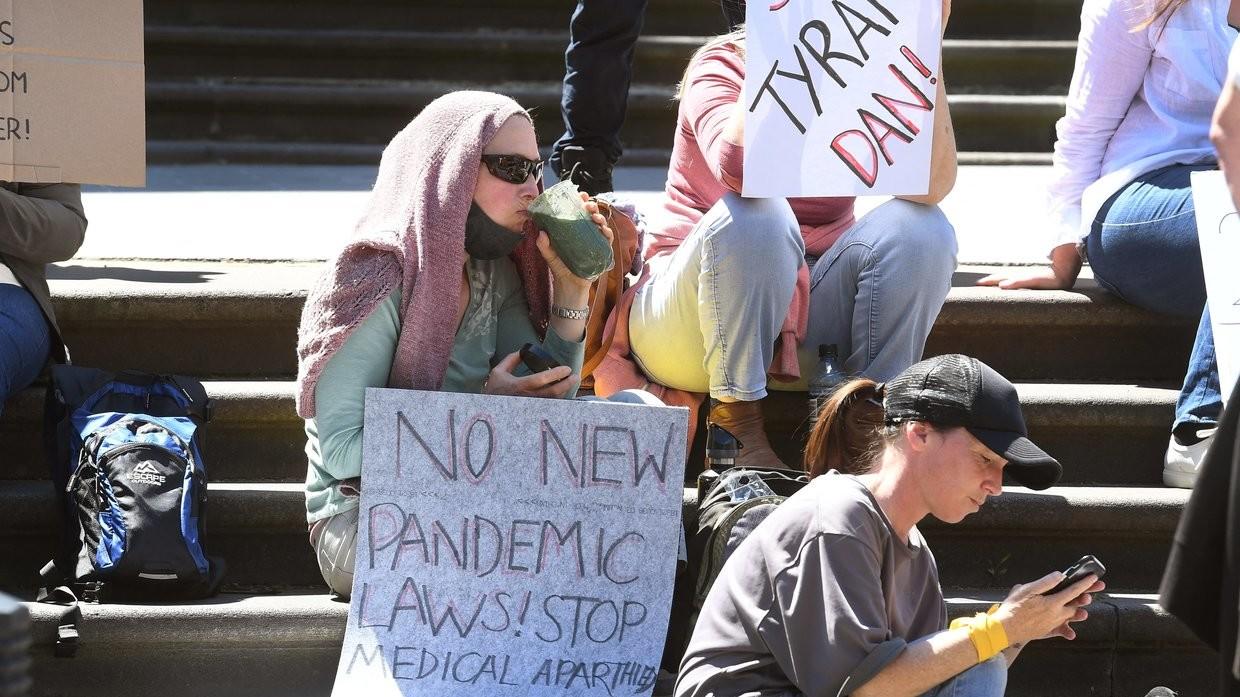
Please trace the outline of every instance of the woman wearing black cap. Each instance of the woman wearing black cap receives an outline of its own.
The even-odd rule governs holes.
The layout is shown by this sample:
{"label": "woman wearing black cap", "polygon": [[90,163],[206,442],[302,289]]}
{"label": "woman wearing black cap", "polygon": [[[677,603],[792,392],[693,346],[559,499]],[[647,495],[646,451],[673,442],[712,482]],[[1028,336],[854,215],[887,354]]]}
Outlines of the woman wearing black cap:
{"label": "woman wearing black cap", "polygon": [[1051,636],[1075,638],[1070,623],[1086,619],[1084,607],[1104,584],[1091,575],[1055,595],[1041,596],[1062,580],[1060,571],[1016,588],[992,612],[957,621],[949,628],[935,560],[915,524],[928,514],[953,524],[979,509],[988,497],[1001,494],[1003,472],[1021,484],[1041,490],[1059,480],[1060,464],[1028,440],[1015,389],[1006,379],[976,359],[952,354],[921,361],[884,386],[865,379],[852,380],[837,391],[821,413],[806,451],[806,468],[815,479],[772,513],[728,559],[706,600],[683,661],[676,690],[677,697],[744,695],[1002,695],[1008,666],[1026,642]]}

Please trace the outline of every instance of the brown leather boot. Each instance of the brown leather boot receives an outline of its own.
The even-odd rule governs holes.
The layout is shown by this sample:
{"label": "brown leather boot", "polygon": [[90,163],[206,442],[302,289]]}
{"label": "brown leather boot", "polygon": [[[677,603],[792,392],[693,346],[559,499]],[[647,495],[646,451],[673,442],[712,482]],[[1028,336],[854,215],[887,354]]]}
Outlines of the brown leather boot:
{"label": "brown leather boot", "polygon": [[719,425],[735,436],[742,444],[737,462],[738,466],[752,466],[788,468],[773,450],[766,435],[760,401],[740,401],[728,403],[711,400],[708,421]]}

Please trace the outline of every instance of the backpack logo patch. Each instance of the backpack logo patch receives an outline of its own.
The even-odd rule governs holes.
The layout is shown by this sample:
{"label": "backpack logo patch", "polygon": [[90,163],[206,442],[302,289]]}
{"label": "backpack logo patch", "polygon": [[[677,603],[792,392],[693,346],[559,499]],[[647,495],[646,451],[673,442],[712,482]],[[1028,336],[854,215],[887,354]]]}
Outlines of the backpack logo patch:
{"label": "backpack logo patch", "polygon": [[131,470],[129,477],[131,482],[145,484],[153,486],[162,486],[165,482],[167,477],[159,472],[159,471],[152,463],[144,461],[140,463]]}

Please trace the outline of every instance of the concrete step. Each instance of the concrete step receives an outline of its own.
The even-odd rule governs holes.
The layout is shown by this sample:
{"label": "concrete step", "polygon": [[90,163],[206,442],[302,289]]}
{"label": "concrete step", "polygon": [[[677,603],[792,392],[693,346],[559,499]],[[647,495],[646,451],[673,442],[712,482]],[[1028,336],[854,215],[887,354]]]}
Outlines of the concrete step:
{"label": "concrete step", "polygon": [[[214,404],[214,418],[204,431],[203,452],[211,482],[255,482],[268,481],[305,482],[306,472],[304,422],[296,416],[294,405],[294,383],[285,381],[216,381],[204,383]],[[4,415],[0,420],[0,450],[6,453],[5,466],[0,473],[0,480],[42,479],[47,477],[41,434],[45,388],[37,386],[21,392],[6,405]]]}
{"label": "concrete step", "polygon": [[[298,3],[297,12],[290,12],[287,4],[278,0],[156,0],[145,3],[147,24],[206,26],[315,29],[392,29],[425,31],[458,30],[464,26],[509,29],[567,30],[573,7],[571,3],[543,0],[517,5],[499,0],[465,0],[448,4],[424,0],[359,0],[350,4],[348,10],[324,0],[312,0]],[[724,31],[724,21],[718,7],[707,2],[684,3],[673,0],[654,0],[649,4],[644,29],[648,32],[706,35]]]}
{"label": "concrete step", "polygon": [[[562,31],[567,28],[573,4],[556,0],[534,0],[517,5],[501,0],[462,0],[448,4],[424,0],[359,0],[349,4],[347,11],[325,0],[307,0],[299,3],[294,13],[281,0],[150,0],[145,4],[147,24],[322,29],[393,29],[426,31],[459,30],[463,25],[502,29],[530,29]],[[1079,28],[1080,0],[956,0],[949,26],[949,37],[1035,37],[1074,38]],[[652,0],[645,15],[644,31],[649,34],[709,35],[725,30],[717,3]]]}
{"label": "concrete step", "polygon": [[1178,489],[1114,487],[1055,487],[1040,493],[1017,487],[1006,487],[1002,496],[989,500],[979,512],[952,526],[928,518],[920,525],[935,554],[945,584],[966,587],[1006,587],[1044,575],[1047,568],[1065,568],[1085,554],[1095,554],[1108,568],[1108,586],[1117,591],[1156,588],[1160,581],[1169,546],[1183,508],[1191,492]]}
{"label": "concrete step", "polygon": [[[270,378],[295,374],[296,329],[305,293],[321,267],[308,263],[264,263],[75,261],[49,269],[59,322],[76,361],[84,365],[191,374],[208,378]],[[971,285],[986,269],[959,270],[953,288],[927,345],[927,356],[956,351],[977,356],[1011,379],[1025,381],[1179,382],[1196,323],[1153,315],[1126,304],[1087,283],[1075,291],[1011,292]],[[155,326],[177,326],[177,332],[161,331],[158,342],[134,341]]]}
{"label": "concrete step", "polygon": [[[467,28],[459,31],[295,29],[177,26],[148,26],[146,30],[147,81],[152,82],[214,78],[314,78],[348,80],[426,80],[474,83],[561,81],[564,71],[564,53],[568,38],[567,32],[523,31]],[[950,77],[952,93],[1059,94],[1065,93],[1074,63],[1075,41],[973,40],[952,39],[944,44],[944,73]],[[710,37],[648,34],[640,39],[635,52],[634,79],[643,84],[674,85],[680,81],[690,56]]]}
{"label": "concrete step", "polygon": [[[1178,389],[1123,385],[1051,383],[1018,383],[1017,387],[1031,438],[1060,461],[1064,468],[1063,485],[1161,486],[1163,454],[1167,445]],[[808,396],[801,392],[772,392],[764,404],[764,414],[773,445],[785,462],[799,465],[808,431]]]}
{"label": "concrete step", "polygon": [[[29,604],[34,623],[34,696],[95,697],[98,685],[126,685],[127,694],[176,694],[186,697],[227,694],[239,697],[306,697],[330,694],[345,628],[348,606],[317,593],[292,591],[273,595],[226,594],[204,602],[173,604],[84,606],[80,650],[74,659],[56,659],[50,654],[57,627],[58,607]],[[1073,643],[1058,639],[1036,642],[1025,649],[1009,675],[1008,695],[1015,697],[1133,697],[1158,684],[1169,685],[1185,696],[1212,694],[1216,659],[1185,627],[1158,606],[1154,595],[1103,594],[1091,605],[1089,619],[1076,625],[1078,636]],[[971,615],[1002,599],[1004,592],[949,589],[947,604],[950,617]]]}
{"label": "concrete step", "polygon": [[[147,166],[244,165],[378,166],[384,144],[330,143],[301,143],[281,141],[255,141],[251,142],[202,139],[194,140],[163,140],[147,141]],[[982,165],[993,167],[1015,165],[1051,165],[1051,152],[960,152],[957,157],[961,166]],[[623,167],[650,166],[666,171],[670,158],[670,148],[625,148],[622,160]],[[543,159],[550,155],[551,145],[541,147]]]}
{"label": "concrete step", "polygon": [[[222,557],[227,564],[226,584],[242,584],[320,586],[322,582],[308,542],[303,484],[285,483],[212,483],[208,493],[205,546],[209,555]],[[0,550],[11,555],[0,570],[0,589],[26,591],[37,586],[37,573],[53,552],[58,519],[51,483],[47,481],[1,481],[0,486],[0,530]]]}
{"label": "concrete step", "polygon": [[[148,137],[157,140],[190,140],[384,144],[429,102],[447,92],[467,87],[505,93],[535,111],[539,142],[553,142],[563,128],[558,116],[560,85],[554,82],[463,83],[450,81],[266,80],[245,77],[236,79],[154,82],[147,86]],[[1039,152],[1050,150],[1054,141],[1053,123],[1063,114],[1064,102],[1061,96],[961,95],[949,96],[959,149],[968,151]],[[628,148],[669,148],[672,142],[676,114],[672,86],[637,84],[631,88],[622,140]]]}
{"label": "concrete step", "polygon": [[[1160,486],[1163,456],[1177,392],[1171,389],[1116,385],[1022,383],[1018,385],[1031,437],[1066,466],[1062,485],[1098,484],[1132,486]],[[305,481],[304,423],[296,416],[294,406],[295,383],[284,381],[212,381],[204,384],[215,404],[215,418],[207,428],[204,452],[211,482]],[[0,480],[30,480],[46,478],[40,433],[44,389],[37,387],[26,390],[10,401],[0,422],[0,450],[6,453],[6,466],[0,469]],[[790,463],[799,463],[806,434],[807,401],[804,393],[775,392],[766,403],[767,424],[777,451]],[[692,483],[702,464],[695,458],[687,469]]]}
{"label": "concrete step", "polygon": [[[1011,487],[962,523],[949,527],[927,519],[922,527],[939,562],[944,584],[965,587],[1004,587],[1043,575],[1049,568],[1063,568],[1086,553],[1098,556],[1109,568],[1111,586],[1118,591],[1156,588],[1178,518],[1190,492],[1176,489],[1113,487],[1056,487],[1044,493]],[[307,539],[303,485],[291,483],[220,483],[211,484],[208,507],[206,545],[210,554],[222,556],[228,564],[228,583],[313,586],[322,583]],[[43,481],[0,481],[0,558],[7,560],[0,572],[0,588],[23,589],[34,586],[34,575],[52,550],[56,518],[50,483]],[[686,514],[692,519],[697,491],[686,488]]]}
{"label": "concrete step", "polygon": [[[149,166],[147,187],[142,191],[94,186],[85,187],[84,202],[90,216],[90,230],[74,262],[54,268],[68,278],[91,278],[100,271],[75,265],[81,261],[108,261],[138,281],[153,280],[134,265],[133,260],[172,261],[205,260],[318,262],[330,258],[347,241],[368,200],[378,170],[377,159],[369,165],[206,164]],[[956,186],[940,207],[954,226],[958,248],[958,285],[967,285],[994,266],[1009,267],[1045,264],[1050,226],[1043,198],[1035,194],[1050,184],[1052,168],[1037,155],[972,153],[970,162],[959,167]],[[660,167],[621,166],[614,173],[618,193],[635,204],[656,228],[664,207],[667,164]],[[858,197],[855,212],[860,218],[887,200],[887,196]],[[1092,270],[1082,270],[1080,288],[1092,288]],[[256,142],[245,149],[263,151],[267,146]],[[625,152],[625,162],[641,153]],[[545,171],[548,186],[556,180]],[[184,143],[188,149],[202,144]]]}

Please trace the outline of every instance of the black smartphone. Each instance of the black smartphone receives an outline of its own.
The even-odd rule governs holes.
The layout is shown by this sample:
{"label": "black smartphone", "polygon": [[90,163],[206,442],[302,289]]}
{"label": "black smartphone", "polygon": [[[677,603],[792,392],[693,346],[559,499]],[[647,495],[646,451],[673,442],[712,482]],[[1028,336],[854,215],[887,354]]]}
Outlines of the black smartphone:
{"label": "black smartphone", "polygon": [[1065,578],[1052,589],[1042,595],[1052,595],[1058,593],[1089,575],[1094,573],[1100,580],[1106,573],[1106,568],[1094,555],[1086,555],[1079,560],[1064,572]]}
{"label": "black smartphone", "polygon": [[522,361],[527,368],[533,373],[537,373],[552,369],[561,365],[548,352],[538,345],[527,343],[520,349],[519,353]]}

